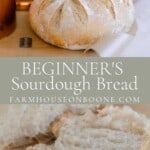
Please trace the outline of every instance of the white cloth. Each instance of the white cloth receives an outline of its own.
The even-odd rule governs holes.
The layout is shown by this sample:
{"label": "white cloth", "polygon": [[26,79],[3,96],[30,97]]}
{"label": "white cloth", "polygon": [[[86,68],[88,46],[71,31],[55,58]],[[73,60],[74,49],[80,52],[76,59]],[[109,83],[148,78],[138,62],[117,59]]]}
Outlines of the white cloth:
{"label": "white cloth", "polygon": [[136,19],[138,27],[138,30],[136,35],[132,42],[121,52],[119,56],[124,57],[150,57],[150,0],[136,0],[135,5],[136,15]]}
{"label": "white cloth", "polygon": [[135,10],[136,22],[138,27],[136,28],[138,29],[135,36],[130,35],[132,34],[123,33],[114,37],[112,37],[103,41],[95,43],[92,48],[96,51],[99,56],[104,57],[150,57],[150,0],[136,0],[135,3]]}

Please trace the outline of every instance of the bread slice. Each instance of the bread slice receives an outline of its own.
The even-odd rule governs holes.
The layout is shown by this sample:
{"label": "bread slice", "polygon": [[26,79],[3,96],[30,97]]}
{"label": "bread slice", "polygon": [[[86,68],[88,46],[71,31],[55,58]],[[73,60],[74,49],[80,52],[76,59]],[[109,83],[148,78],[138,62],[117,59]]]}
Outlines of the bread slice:
{"label": "bread slice", "polygon": [[0,143],[8,144],[13,142],[17,139],[21,139],[24,137],[33,137],[39,134],[40,133],[46,133],[50,123],[54,121],[56,117],[62,114],[68,107],[67,105],[61,105],[63,104],[57,105],[44,105],[46,104],[40,105],[41,104],[35,105],[26,105],[22,104],[24,105],[10,105],[9,108],[8,112],[0,116],[0,131],[1,129],[0,136]]}
{"label": "bread slice", "polygon": [[34,146],[26,148],[26,150],[53,150],[52,146],[43,144],[39,144]]}
{"label": "bread slice", "polygon": [[84,115],[82,116],[74,116],[70,118],[68,118],[61,128],[60,128],[58,137],[54,145],[54,149],[57,150],[150,150],[150,121],[143,115],[139,114],[131,109],[130,107],[121,107],[108,106],[101,110],[100,111],[99,109],[97,114],[90,111]]}
{"label": "bread slice", "polygon": [[[88,109],[92,110],[97,106],[93,105],[58,105],[54,104],[56,105],[11,105],[8,110],[8,112],[0,117],[0,130],[1,128],[0,137],[0,144],[4,146],[6,150],[22,150],[26,148],[27,147],[32,146],[39,143],[50,144],[54,141],[56,136],[52,133],[58,129],[56,128],[60,127],[63,122],[63,118],[67,118],[68,117],[72,114],[85,114],[85,113]],[[53,124],[53,132],[52,132],[48,130],[51,123],[52,124]]]}
{"label": "bread slice", "polygon": [[[68,109],[59,115],[49,124],[49,128],[46,129],[47,133],[43,134],[40,133],[35,136],[31,135],[31,137],[23,137],[18,140],[14,139],[15,142],[6,146],[3,150],[63,150],[150,150],[150,120],[143,115],[133,111],[130,107],[126,106],[121,107],[119,106],[109,106],[102,105],[98,106],[92,105],[69,105]],[[45,114],[41,113],[42,118]]]}

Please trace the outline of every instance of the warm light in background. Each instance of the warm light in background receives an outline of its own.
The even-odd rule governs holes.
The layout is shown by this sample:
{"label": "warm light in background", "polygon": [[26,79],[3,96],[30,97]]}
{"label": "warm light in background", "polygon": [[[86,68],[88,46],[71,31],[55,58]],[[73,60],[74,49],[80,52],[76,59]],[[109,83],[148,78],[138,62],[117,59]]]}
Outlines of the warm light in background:
{"label": "warm light in background", "polygon": [[16,0],[17,10],[28,10],[31,4],[32,0]]}

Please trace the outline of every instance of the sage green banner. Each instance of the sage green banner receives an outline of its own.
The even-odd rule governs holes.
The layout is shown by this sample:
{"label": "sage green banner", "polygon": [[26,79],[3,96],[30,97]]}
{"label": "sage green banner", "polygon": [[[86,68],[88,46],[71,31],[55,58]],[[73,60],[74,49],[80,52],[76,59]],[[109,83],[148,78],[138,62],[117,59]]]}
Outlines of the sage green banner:
{"label": "sage green banner", "polygon": [[23,58],[0,58],[0,103],[3,104],[23,104],[40,103],[38,104],[47,103],[98,103],[110,103],[114,104],[118,103],[125,104],[146,103],[150,103],[150,58],[100,58],[96,57],[86,58],[53,58],[49,57],[33,58]]}

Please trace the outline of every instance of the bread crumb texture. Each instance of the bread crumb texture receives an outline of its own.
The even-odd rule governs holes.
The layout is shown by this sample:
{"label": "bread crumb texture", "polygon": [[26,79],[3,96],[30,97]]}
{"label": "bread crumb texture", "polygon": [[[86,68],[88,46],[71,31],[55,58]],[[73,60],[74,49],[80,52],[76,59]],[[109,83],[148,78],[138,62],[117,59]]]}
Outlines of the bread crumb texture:
{"label": "bread crumb texture", "polygon": [[72,150],[76,149],[81,150],[87,149],[85,150],[143,150],[149,150],[150,148],[150,138],[149,134],[150,128],[150,122],[145,116],[134,111],[129,107],[117,107],[109,106],[99,111],[100,112],[96,115],[90,111],[85,114],[86,115],[80,116],[75,116],[71,118],[68,119],[61,129],[57,140],[56,141],[55,146],[55,150],[65,149],[66,150]]}
{"label": "bread crumb texture", "polygon": [[[12,149],[15,150],[105,150],[150,150],[150,120],[144,115],[134,111],[130,107],[126,106],[120,106],[102,105],[98,106],[94,105],[18,105],[11,105],[8,112],[0,118],[0,144],[6,146],[14,142],[15,143],[17,139],[21,139],[25,137],[33,137],[40,133],[45,133],[49,128],[55,137],[55,141],[53,141],[53,145],[48,145],[41,143],[36,143],[31,146],[24,147],[24,149]],[[71,112],[71,115],[67,115],[63,112]],[[55,129],[49,127],[53,124]],[[0,147],[0,150],[7,150]],[[16,144],[20,145],[22,144],[18,143]],[[28,142],[28,140],[25,141]]]}
{"label": "bread crumb texture", "polygon": [[26,150],[53,150],[51,147],[51,146],[46,145],[42,144],[40,144],[26,148]]}

